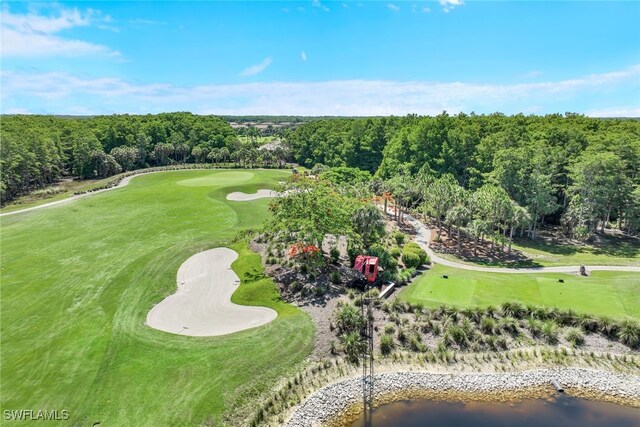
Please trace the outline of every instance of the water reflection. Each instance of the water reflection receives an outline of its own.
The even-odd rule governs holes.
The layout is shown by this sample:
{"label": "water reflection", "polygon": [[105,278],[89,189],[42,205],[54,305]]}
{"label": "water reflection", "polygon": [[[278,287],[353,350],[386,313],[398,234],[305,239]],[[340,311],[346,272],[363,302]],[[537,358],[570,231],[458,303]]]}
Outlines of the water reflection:
{"label": "water reflection", "polygon": [[[491,402],[443,402],[428,400],[404,400],[381,406],[373,411],[371,427],[490,427],[540,427],[640,427],[640,409],[604,402],[596,402],[562,395],[550,400],[531,399],[513,403]],[[364,427],[364,415],[349,427]]]}

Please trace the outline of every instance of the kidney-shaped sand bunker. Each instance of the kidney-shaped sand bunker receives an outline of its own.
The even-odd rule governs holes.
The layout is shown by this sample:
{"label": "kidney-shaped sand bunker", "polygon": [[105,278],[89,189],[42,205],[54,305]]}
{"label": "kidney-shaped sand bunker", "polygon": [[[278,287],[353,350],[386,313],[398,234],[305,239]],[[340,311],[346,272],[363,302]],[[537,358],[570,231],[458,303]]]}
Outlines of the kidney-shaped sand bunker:
{"label": "kidney-shaped sand bunker", "polygon": [[260,326],[270,322],[277,317],[277,313],[269,308],[263,307],[235,305],[231,301],[231,296],[240,284],[239,278],[231,268],[231,264],[238,258],[238,254],[229,248],[215,248],[194,255],[182,264],[177,273],[178,290],[152,308],[147,316],[146,323],[152,328],[175,334],[195,336],[219,336]]}

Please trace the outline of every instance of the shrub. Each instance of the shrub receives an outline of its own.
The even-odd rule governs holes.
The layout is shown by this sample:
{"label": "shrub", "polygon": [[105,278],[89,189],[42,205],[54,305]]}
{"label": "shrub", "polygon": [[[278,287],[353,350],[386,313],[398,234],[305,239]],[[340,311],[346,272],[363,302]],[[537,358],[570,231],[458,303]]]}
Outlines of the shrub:
{"label": "shrub", "polygon": [[550,344],[556,344],[558,341],[558,327],[556,323],[552,320],[548,320],[543,322],[541,330],[541,336]]}
{"label": "shrub", "polygon": [[289,285],[289,288],[292,293],[297,293],[302,289],[302,285],[300,282],[294,281]]}
{"label": "shrub", "polygon": [[577,323],[585,332],[590,333],[596,332],[598,328],[598,321],[590,316],[586,314],[582,314],[577,316]]}
{"label": "shrub", "polygon": [[538,337],[541,335],[542,327],[543,326],[541,321],[533,317],[529,317],[527,320],[527,326],[533,337]]}
{"label": "shrub", "polygon": [[340,252],[338,248],[334,246],[330,248],[330,259],[333,264],[338,263],[340,256]]}
{"label": "shrub", "polygon": [[387,355],[391,353],[393,350],[395,346],[395,342],[394,341],[393,336],[392,336],[388,334],[383,334],[380,339],[380,350],[383,355]]}
{"label": "shrub", "polygon": [[406,240],[406,236],[404,233],[400,232],[396,232],[393,236],[396,242],[396,244],[400,246],[400,245],[404,244],[405,240]]}
{"label": "shrub", "polygon": [[350,332],[359,331],[364,321],[362,317],[361,312],[354,306],[350,304],[345,304],[337,310],[336,317],[336,324],[338,328],[341,332]]}
{"label": "shrub", "polygon": [[402,255],[402,260],[405,266],[411,268],[416,268],[420,266],[421,265],[420,261],[420,257],[417,253],[410,251],[405,251]]}
{"label": "shrub", "polygon": [[509,317],[513,317],[518,319],[522,319],[528,314],[528,310],[526,306],[520,303],[513,302],[511,303],[507,302],[501,306],[501,310],[504,316]]}
{"label": "shrub", "polygon": [[382,245],[378,244],[372,244],[368,251],[368,254],[379,258],[379,265],[384,269],[394,271],[397,265],[396,261]]}
{"label": "shrub", "polygon": [[386,334],[392,334],[395,332],[395,328],[393,324],[386,324],[384,328],[385,335]]}
{"label": "shrub", "polygon": [[565,337],[567,341],[571,342],[574,347],[578,347],[583,345],[585,341],[585,338],[583,334],[580,330],[580,329],[574,327],[569,329],[568,329],[566,333],[565,332]]}
{"label": "shrub", "polygon": [[420,250],[420,246],[416,243],[415,242],[411,242],[406,244],[403,250],[406,251],[416,251]]}
{"label": "shrub", "polygon": [[383,271],[396,271],[397,269],[398,263],[397,259],[393,257],[389,257],[386,261],[386,265],[382,267],[386,270]]}
{"label": "shrub", "polygon": [[608,317],[601,317],[599,322],[600,324],[600,332],[609,338],[618,338],[618,326],[615,321]]}
{"label": "shrub", "polygon": [[495,319],[491,318],[492,317],[483,316],[481,319],[480,324],[480,328],[484,333],[493,335],[497,333],[498,331],[497,323],[496,323]]}
{"label": "shrub", "polygon": [[518,327],[518,323],[514,318],[510,317],[507,317],[500,319],[498,323],[501,330],[502,330],[513,335],[517,335],[519,332]]}
{"label": "shrub", "polygon": [[353,363],[357,363],[359,359],[361,353],[365,344],[362,340],[360,336],[359,332],[350,332],[340,336],[342,347],[347,356],[349,361]]}
{"label": "shrub", "polygon": [[[402,259],[407,267],[414,267],[416,268],[430,261],[426,252],[420,246],[413,242],[406,244],[402,253]],[[411,259],[408,264],[405,260],[407,256]],[[417,261],[412,260],[416,255],[418,259]]]}
{"label": "shrub", "polygon": [[341,278],[339,273],[335,271],[333,271],[330,276],[331,281],[332,283],[337,285],[341,283]]}
{"label": "shrub", "polygon": [[457,325],[451,325],[446,328],[445,335],[445,342],[449,341],[457,344],[460,348],[464,348],[468,346],[469,342],[469,337],[466,331],[461,327]]}
{"label": "shrub", "polygon": [[402,252],[401,248],[396,246],[389,250],[389,254],[394,258],[397,259],[401,256]]}
{"label": "shrub", "polygon": [[426,351],[426,347],[421,341],[421,337],[417,334],[413,334],[409,342],[409,346],[412,351],[417,352],[422,352]]}
{"label": "shrub", "polygon": [[626,320],[621,323],[619,330],[618,335],[620,342],[632,348],[636,348],[640,347],[640,325],[628,320]]}
{"label": "shrub", "polygon": [[397,335],[398,340],[402,343],[404,344],[406,342],[407,338],[405,331],[401,328],[398,328]]}

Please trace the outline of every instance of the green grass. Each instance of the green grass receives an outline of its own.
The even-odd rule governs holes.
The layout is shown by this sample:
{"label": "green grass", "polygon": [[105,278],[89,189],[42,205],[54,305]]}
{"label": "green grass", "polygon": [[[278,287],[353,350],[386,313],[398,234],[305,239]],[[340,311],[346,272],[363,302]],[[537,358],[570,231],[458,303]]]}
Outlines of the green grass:
{"label": "green grass", "polygon": [[[489,273],[458,269],[438,265],[417,278],[398,295],[400,299],[414,303],[421,303],[426,306],[433,307],[443,304],[465,307],[496,305],[511,301],[542,306],[553,306],[564,309],[572,309],[579,312],[622,318],[640,319],[640,273],[594,271],[588,278],[575,275],[554,273],[536,274],[519,274]],[[564,283],[559,283],[557,279],[564,279]],[[448,275],[448,279],[443,278],[442,275]]]}
{"label": "green grass", "polygon": [[[76,425],[126,425],[147,426],[217,424],[237,424],[236,417],[256,399],[269,394],[279,378],[291,374],[312,350],[314,329],[310,318],[298,309],[280,301],[274,283],[263,274],[259,257],[251,252],[244,243],[229,243],[240,229],[257,227],[268,217],[268,199],[246,202],[226,202],[225,195],[232,191],[254,192],[260,188],[274,188],[288,173],[279,171],[253,171],[249,179],[244,171],[201,171],[162,172],[134,178],[127,187],[81,199],[65,205],[2,218],[1,346],[1,409],[67,409]],[[232,266],[243,282],[232,298],[236,303],[264,305],[278,311],[278,317],[268,325],[222,337],[200,338],[171,335],[143,325],[149,309],[175,290],[176,270],[188,257],[204,249],[222,245],[234,248],[241,256]],[[188,179],[209,185],[185,186],[177,183]]]}
{"label": "green grass", "polygon": [[59,193],[51,195],[37,195],[37,192],[32,193],[21,196],[0,208],[1,213],[10,212],[40,205],[72,197],[76,191],[88,191],[104,185],[118,176],[110,177],[98,180],[76,180],[64,181],[49,187],[59,187],[61,191]]}

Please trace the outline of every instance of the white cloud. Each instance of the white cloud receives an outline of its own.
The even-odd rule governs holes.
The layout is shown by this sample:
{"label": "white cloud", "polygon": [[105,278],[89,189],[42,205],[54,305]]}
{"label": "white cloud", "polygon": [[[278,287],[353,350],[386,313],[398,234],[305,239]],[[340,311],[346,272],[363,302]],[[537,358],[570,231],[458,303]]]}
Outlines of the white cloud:
{"label": "white cloud", "polygon": [[291,11],[287,8],[282,8],[282,10],[284,13],[288,13]]}
{"label": "white cloud", "polygon": [[387,5],[389,9],[395,12],[399,12],[400,11],[400,7],[392,3],[388,3],[388,5]]}
{"label": "white cloud", "polygon": [[270,57],[266,57],[261,63],[253,65],[247,68],[241,72],[241,76],[250,76],[258,74],[262,72],[267,68],[270,66],[273,61],[274,60]]}
{"label": "white cloud", "polygon": [[343,8],[349,8],[349,5],[348,4],[343,2],[342,5]]}
{"label": "white cloud", "polygon": [[431,11],[432,10],[428,7],[423,7],[422,9],[423,13],[430,13]]}
{"label": "white cloud", "polygon": [[318,0],[312,0],[312,6],[318,8],[319,8],[326,12],[330,12],[330,9],[323,4]]}
{"label": "white cloud", "polygon": [[543,73],[541,71],[537,70],[533,70],[531,71],[526,73],[521,77],[528,78],[537,78],[541,76],[542,76]]}
{"label": "white cloud", "polygon": [[307,61],[307,56],[305,51],[302,51],[300,56],[301,56],[302,61]]}
{"label": "white cloud", "polygon": [[49,10],[49,15],[38,14],[34,8],[26,14],[14,14],[6,7],[0,11],[1,33],[2,42],[0,48],[0,55],[4,57],[64,56],[76,56],[92,54],[119,56],[119,52],[113,50],[105,46],[84,41],[65,38],[54,34],[76,27],[86,27],[94,24],[99,28],[117,31],[114,27],[104,24],[112,21],[109,15],[103,16],[100,12],[91,9],[81,12],[77,8],[67,9],[53,4]]}
{"label": "white cloud", "polygon": [[447,13],[455,8],[455,7],[460,6],[464,4],[463,0],[439,0],[440,5],[441,5],[444,12]]}
{"label": "white cloud", "polygon": [[[2,103],[7,109],[24,107],[31,111],[59,114],[69,113],[74,106],[83,105],[103,113],[153,113],[165,111],[187,110],[202,114],[371,115],[437,114],[444,110],[454,113],[462,111],[518,113],[564,112],[565,101],[580,106],[583,100],[597,99],[603,93],[614,90],[628,92],[631,88],[640,86],[640,65],[623,70],[557,81],[511,84],[489,84],[456,82],[353,80],[314,82],[275,82],[232,84],[212,84],[190,87],[161,84],[138,85],[116,78],[87,78],[65,73],[30,73],[3,71],[1,75]],[[639,116],[640,108],[637,104],[616,109],[576,111],[596,116]]]}

